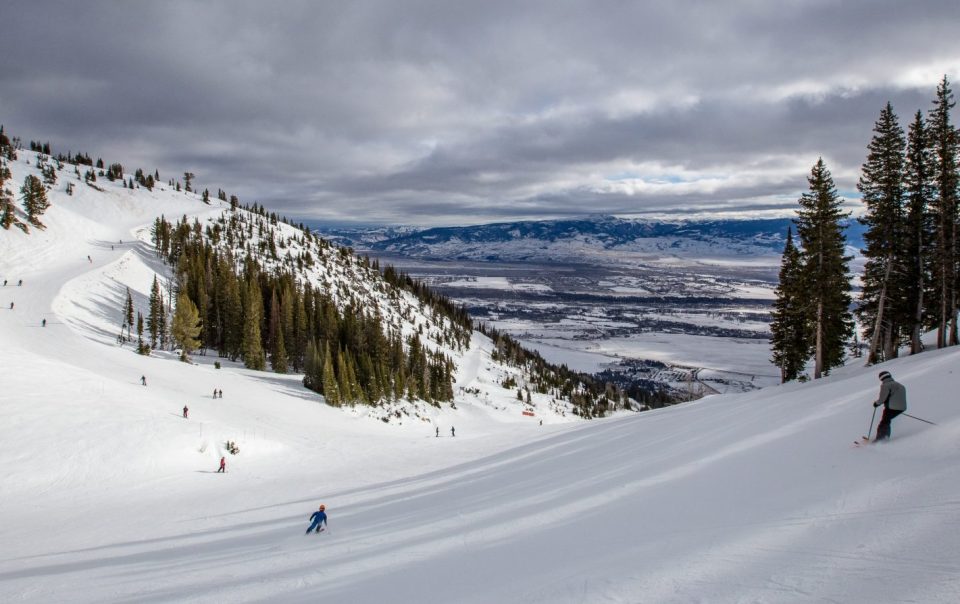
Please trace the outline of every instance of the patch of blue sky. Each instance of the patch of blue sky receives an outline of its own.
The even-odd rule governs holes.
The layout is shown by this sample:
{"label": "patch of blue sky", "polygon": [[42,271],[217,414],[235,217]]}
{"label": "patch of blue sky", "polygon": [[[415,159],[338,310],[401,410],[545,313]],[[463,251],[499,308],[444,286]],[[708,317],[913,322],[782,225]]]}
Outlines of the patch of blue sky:
{"label": "patch of blue sky", "polygon": [[634,172],[625,171],[611,174],[604,177],[607,181],[616,181],[641,180],[646,183],[655,184],[680,184],[684,183],[695,182],[710,177],[704,176],[699,176],[694,178],[671,174],[646,175]]}

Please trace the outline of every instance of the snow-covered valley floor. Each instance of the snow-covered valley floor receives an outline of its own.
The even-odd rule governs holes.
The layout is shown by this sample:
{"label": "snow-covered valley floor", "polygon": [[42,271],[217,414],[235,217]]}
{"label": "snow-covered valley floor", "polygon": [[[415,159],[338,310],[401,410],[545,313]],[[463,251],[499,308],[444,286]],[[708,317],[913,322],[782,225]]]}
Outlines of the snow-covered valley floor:
{"label": "snow-covered valley floor", "polygon": [[[848,367],[819,382],[713,397],[675,407],[591,422],[537,421],[465,401],[436,412],[432,420],[388,425],[356,413],[325,407],[292,376],[251,372],[229,363],[218,371],[209,357],[187,365],[164,353],[146,359],[117,344],[112,330],[128,285],[142,300],[158,267],[144,237],[155,210],[118,195],[78,196],[49,210],[46,232],[0,234],[0,348],[0,602],[943,602],[960,602],[960,350],[933,351],[883,365],[908,387],[911,414],[939,423],[935,427],[903,416],[895,421],[892,442],[857,448],[851,442],[867,431],[878,386],[875,368]],[[175,203],[170,195],[162,209],[169,216],[213,211],[188,197]],[[329,530],[304,536],[308,517],[320,503],[327,505]],[[222,450],[226,439],[241,445],[236,457]],[[221,454],[227,456],[227,474],[215,473]]]}

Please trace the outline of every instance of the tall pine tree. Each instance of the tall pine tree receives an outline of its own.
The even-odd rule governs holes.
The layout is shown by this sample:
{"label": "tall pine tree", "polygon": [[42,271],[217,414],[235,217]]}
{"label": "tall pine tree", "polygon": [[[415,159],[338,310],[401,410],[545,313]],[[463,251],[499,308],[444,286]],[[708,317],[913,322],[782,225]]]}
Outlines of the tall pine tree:
{"label": "tall pine tree", "polygon": [[265,356],[261,339],[261,324],[263,313],[263,304],[259,287],[255,276],[250,276],[246,290],[246,302],[244,311],[242,350],[244,364],[248,369],[263,370],[266,364]]}
{"label": "tall pine tree", "polygon": [[843,363],[846,343],[853,331],[853,322],[849,308],[851,300],[850,295],[849,256],[844,255],[845,243],[843,220],[850,215],[841,210],[842,200],[838,197],[832,176],[821,158],[814,166],[808,179],[809,189],[798,201],[800,207],[795,223],[802,250],[804,291],[808,302],[814,358],[814,379],[818,379]]}
{"label": "tall pine tree", "polygon": [[904,235],[904,288],[903,292],[905,311],[904,324],[907,328],[912,355],[921,352],[923,348],[921,337],[924,327],[931,324],[931,313],[928,307],[928,301],[935,298],[930,290],[934,282],[932,277],[933,263],[932,251],[936,239],[935,222],[930,207],[933,199],[932,168],[928,137],[922,112],[918,110],[909,129],[905,159],[904,192],[906,199],[906,227]]}
{"label": "tall pine tree", "polygon": [[938,348],[958,344],[957,321],[957,273],[958,165],[958,135],[950,120],[950,111],[955,105],[953,94],[945,75],[938,87],[933,109],[929,110],[928,133],[932,156],[934,195],[932,206],[936,222],[936,244],[934,252],[934,276],[937,294],[936,303],[939,308],[937,327],[938,331]]}
{"label": "tall pine tree", "polygon": [[803,281],[801,252],[793,245],[792,228],[788,232],[781,263],[778,286],[775,290],[775,298],[771,327],[771,346],[773,353],[772,362],[781,370],[781,382],[787,382],[798,378],[802,373],[810,353],[808,315]]}
{"label": "tall pine tree", "polygon": [[149,310],[147,318],[147,328],[150,338],[150,344],[151,348],[156,348],[160,335],[163,330],[164,320],[163,300],[157,276],[155,275],[151,288],[151,292],[149,298]]}
{"label": "tall pine tree", "polygon": [[905,314],[904,299],[900,294],[905,286],[905,219],[903,181],[904,177],[904,136],[892,107],[888,101],[874,127],[874,136],[868,146],[868,155],[857,186],[867,210],[859,220],[865,226],[863,255],[866,260],[862,281],[863,285],[857,312],[864,329],[864,336],[869,340],[868,365],[896,356]]}

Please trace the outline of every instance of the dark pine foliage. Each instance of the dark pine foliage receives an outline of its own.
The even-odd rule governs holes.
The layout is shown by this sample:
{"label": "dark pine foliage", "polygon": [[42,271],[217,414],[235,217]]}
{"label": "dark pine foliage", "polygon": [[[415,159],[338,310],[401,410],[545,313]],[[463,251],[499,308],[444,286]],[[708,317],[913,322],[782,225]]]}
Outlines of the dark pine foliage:
{"label": "dark pine foliage", "polygon": [[833,179],[823,160],[819,159],[808,178],[809,192],[802,194],[795,222],[802,250],[803,268],[803,287],[808,304],[807,310],[812,331],[810,335],[815,361],[813,378],[817,379],[843,363],[846,343],[853,333],[853,321],[849,308],[851,303],[849,265],[851,257],[845,255],[844,220],[850,215],[841,209],[842,201],[837,194]]}
{"label": "dark pine foliage", "polygon": [[863,285],[859,304],[856,311],[863,326],[864,337],[869,340],[868,364],[895,357],[910,313],[907,300],[898,293],[905,291],[907,227],[903,180],[905,167],[905,139],[891,104],[887,103],[875,124],[873,137],[868,146],[868,155],[857,186],[867,211],[859,220],[867,228],[864,234],[865,249],[861,251],[866,260],[862,281]]}
{"label": "dark pine foliage", "polygon": [[446,355],[423,344],[419,334],[403,336],[399,325],[391,324],[340,281],[312,284],[303,271],[319,262],[333,266],[335,259],[395,298],[399,288],[414,292],[430,320],[420,326],[429,330],[434,341],[453,347],[465,348],[470,338],[470,318],[447,299],[432,292],[419,283],[389,270],[383,279],[371,264],[304,232],[286,240],[274,227],[281,220],[258,210],[253,212],[237,211],[226,213],[217,223],[202,230],[200,223],[184,219],[172,224],[163,217],[157,219],[152,232],[158,255],[174,267],[176,286],[199,308],[202,320],[201,345],[233,360],[242,359],[249,368],[264,369],[267,364],[276,372],[305,371],[304,385],[326,396],[328,404],[373,404],[405,397],[422,399],[434,404],[453,399],[454,364]]}
{"label": "dark pine foliage", "polygon": [[771,326],[771,346],[773,354],[772,362],[781,369],[781,382],[796,380],[802,374],[811,351],[809,313],[807,308],[803,277],[803,267],[801,253],[793,243],[792,230],[788,230],[775,297]]}

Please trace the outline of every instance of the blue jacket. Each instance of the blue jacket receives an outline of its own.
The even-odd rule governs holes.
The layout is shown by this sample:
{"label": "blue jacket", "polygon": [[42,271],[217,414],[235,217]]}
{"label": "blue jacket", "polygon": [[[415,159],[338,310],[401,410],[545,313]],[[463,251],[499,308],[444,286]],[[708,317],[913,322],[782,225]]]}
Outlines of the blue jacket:
{"label": "blue jacket", "polygon": [[315,525],[326,524],[327,517],[324,511],[318,511],[313,513],[310,519]]}

